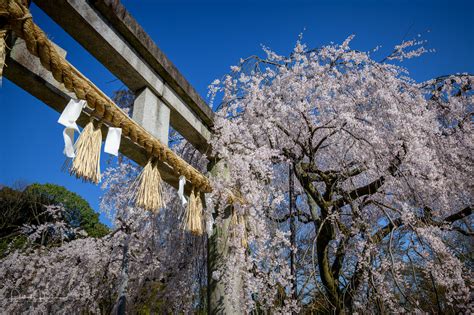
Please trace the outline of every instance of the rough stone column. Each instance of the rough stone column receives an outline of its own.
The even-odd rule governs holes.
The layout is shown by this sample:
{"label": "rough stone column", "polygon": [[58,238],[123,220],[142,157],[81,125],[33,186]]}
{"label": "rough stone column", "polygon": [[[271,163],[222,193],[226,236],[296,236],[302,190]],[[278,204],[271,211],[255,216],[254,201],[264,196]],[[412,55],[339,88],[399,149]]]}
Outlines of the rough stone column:
{"label": "rough stone column", "polygon": [[[243,314],[240,305],[233,306],[231,302],[233,297],[226,293],[225,286],[229,284],[224,282],[220,279],[214,279],[212,275],[224,262],[229,252],[229,248],[227,243],[229,227],[230,222],[232,218],[232,206],[227,206],[224,211],[222,224],[214,224],[213,229],[212,236],[208,238],[208,259],[207,263],[208,275],[208,314]],[[225,162],[221,161],[210,163],[208,167],[212,176],[226,177],[230,176],[228,167]],[[240,295],[243,289],[243,285],[242,280],[239,274],[235,274],[232,283],[236,286],[230,290]],[[234,298],[239,301],[239,296]],[[217,216],[214,213],[214,218]]]}
{"label": "rough stone column", "polygon": [[168,145],[169,126],[170,118],[170,108],[164,104],[163,101],[148,88],[145,88],[137,93],[133,109],[133,119],[146,129],[147,131],[160,140],[163,144]]}

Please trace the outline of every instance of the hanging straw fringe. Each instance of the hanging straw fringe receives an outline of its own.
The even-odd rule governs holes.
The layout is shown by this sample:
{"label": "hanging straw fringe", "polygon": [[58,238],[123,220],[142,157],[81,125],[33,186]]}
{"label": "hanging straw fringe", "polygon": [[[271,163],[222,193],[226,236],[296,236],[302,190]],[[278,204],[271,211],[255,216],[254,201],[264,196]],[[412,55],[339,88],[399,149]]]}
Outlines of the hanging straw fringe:
{"label": "hanging straw fringe", "polygon": [[[241,237],[241,243],[242,247],[246,248],[248,247],[248,243],[247,226],[245,217],[242,215],[238,215],[234,209],[231,217],[230,226],[234,228],[239,228],[243,229],[243,234]],[[234,237],[238,236],[234,229],[232,236]]]}
{"label": "hanging straw fringe", "polygon": [[239,215],[238,224],[243,226],[244,232],[244,234],[241,240],[241,243],[244,248],[248,248],[248,243],[247,226],[246,221],[244,217]]}
{"label": "hanging straw fringe", "polygon": [[2,81],[3,69],[5,64],[6,52],[6,43],[5,39],[6,35],[6,30],[0,30],[0,85]]}
{"label": "hanging straw fringe", "polygon": [[227,198],[226,201],[228,205],[232,205],[236,203],[238,203],[242,205],[247,204],[247,201],[243,198],[241,193],[239,190],[233,189],[233,190],[226,188],[225,190],[227,194]]}
{"label": "hanging straw fringe", "polygon": [[203,213],[203,207],[201,197],[199,192],[196,194],[193,189],[191,192],[188,202],[188,206],[185,213],[185,229],[195,235],[202,235],[203,231],[203,226],[202,222],[203,216],[202,211]]}
{"label": "hanging straw fringe", "polygon": [[100,157],[102,140],[101,123],[96,126],[95,127],[92,119],[86,126],[80,136],[75,145],[76,151],[76,156],[72,161],[72,166],[70,170],[71,175],[75,175],[77,178],[81,178],[85,181],[91,182],[97,184],[101,181],[100,166]]}
{"label": "hanging straw fringe", "polygon": [[199,236],[200,235],[203,233],[203,202],[201,198],[201,193],[198,191],[196,194],[196,204],[195,209],[196,213],[195,214],[196,228],[196,232]]}
{"label": "hanging straw fringe", "polygon": [[137,179],[136,184],[133,185],[136,190],[133,197],[136,206],[155,213],[161,208],[165,207],[165,204],[163,198],[162,180],[156,163],[153,163],[150,159],[142,171]]}

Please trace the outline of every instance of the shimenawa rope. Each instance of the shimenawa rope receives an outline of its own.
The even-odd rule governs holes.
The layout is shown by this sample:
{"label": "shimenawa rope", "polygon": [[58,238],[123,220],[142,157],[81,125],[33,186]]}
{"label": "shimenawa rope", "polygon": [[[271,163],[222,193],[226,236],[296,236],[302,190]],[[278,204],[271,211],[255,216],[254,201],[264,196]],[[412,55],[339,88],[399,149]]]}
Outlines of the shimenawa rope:
{"label": "shimenawa rope", "polygon": [[6,30],[4,29],[0,29],[0,84],[2,79],[3,73],[3,69],[5,64],[6,52],[6,43],[5,39],[6,35]]}

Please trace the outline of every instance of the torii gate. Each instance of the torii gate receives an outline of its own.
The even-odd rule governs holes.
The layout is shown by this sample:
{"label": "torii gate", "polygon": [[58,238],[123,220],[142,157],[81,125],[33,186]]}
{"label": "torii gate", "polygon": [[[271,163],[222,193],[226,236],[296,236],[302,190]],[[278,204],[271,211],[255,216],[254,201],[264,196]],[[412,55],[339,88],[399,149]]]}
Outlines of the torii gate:
{"label": "torii gate", "polygon": [[[168,131],[170,125],[198,150],[212,160],[208,141],[212,133],[213,119],[213,112],[189,83],[118,0],[32,0],[38,6],[129,88],[135,95],[133,114],[133,120],[167,147],[168,141]],[[7,47],[13,47],[7,54],[4,71],[5,77],[57,111],[62,112],[66,105],[74,96],[64,85],[55,80],[52,74],[42,66],[38,58],[33,58],[27,49],[25,42],[11,32],[7,38]],[[210,276],[220,262],[220,258],[226,250],[218,239],[225,236],[227,223],[218,232],[216,226],[208,244],[208,305],[209,313],[228,313],[230,309],[229,298],[224,293],[224,285]],[[147,150],[129,137],[122,137],[120,152],[143,167],[147,161]],[[163,180],[176,188],[178,185],[178,175],[168,163],[159,163],[159,169]],[[89,118],[83,112],[77,122],[84,128]],[[29,2],[24,0],[0,0],[0,8],[6,7],[8,1]],[[215,174],[222,170],[222,165],[211,166],[211,172]],[[65,51],[56,45],[57,50],[65,57]],[[0,20],[0,31],[4,26]]]}

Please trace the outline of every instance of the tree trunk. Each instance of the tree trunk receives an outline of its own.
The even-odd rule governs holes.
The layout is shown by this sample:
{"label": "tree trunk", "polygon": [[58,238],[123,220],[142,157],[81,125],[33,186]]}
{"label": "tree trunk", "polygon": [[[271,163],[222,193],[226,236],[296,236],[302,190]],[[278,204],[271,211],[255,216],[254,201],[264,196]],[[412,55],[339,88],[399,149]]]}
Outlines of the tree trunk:
{"label": "tree trunk", "polygon": [[[301,165],[297,165],[295,171],[295,175],[305,191],[311,208],[311,214],[315,229],[317,233],[316,238],[316,248],[318,265],[321,281],[324,286],[330,302],[334,308],[335,314],[344,314],[344,302],[343,295],[338,286],[338,280],[332,272],[329,255],[329,246],[330,242],[334,237],[334,228],[330,219],[328,220],[329,211],[325,203],[324,198],[313,185],[307,173],[301,169]],[[320,211],[320,216],[317,212],[318,207]]]}

